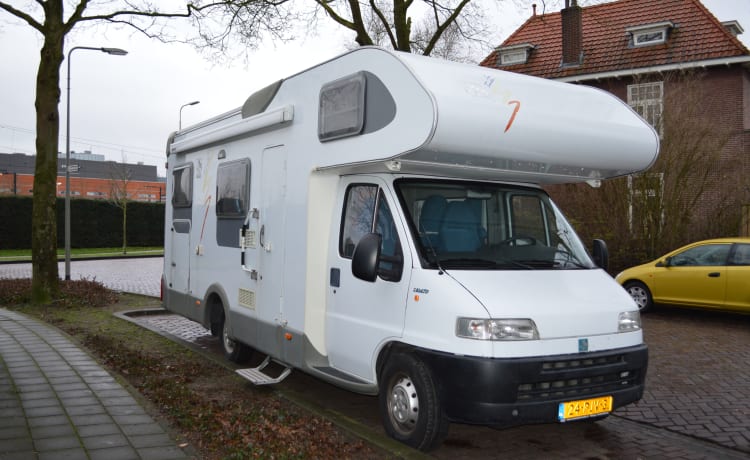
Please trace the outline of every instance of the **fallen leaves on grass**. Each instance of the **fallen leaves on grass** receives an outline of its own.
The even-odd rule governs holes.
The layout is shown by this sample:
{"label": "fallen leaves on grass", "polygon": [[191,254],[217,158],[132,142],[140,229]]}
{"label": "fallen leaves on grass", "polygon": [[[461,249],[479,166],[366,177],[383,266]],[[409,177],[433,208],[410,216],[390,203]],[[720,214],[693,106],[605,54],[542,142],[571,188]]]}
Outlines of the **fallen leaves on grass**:
{"label": "fallen leaves on grass", "polygon": [[23,306],[23,311],[53,324],[76,338],[105,366],[122,376],[163,414],[198,452],[201,459],[308,458],[378,458],[378,454],[361,440],[347,437],[331,423],[279,398],[272,389],[250,387],[230,371],[157,335],[114,317],[106,309],[98,308],[113,303],[118,296],[93,280],[61,281],[61,299],[55,305],[68,308],[29,305],[31,280],[0,280],[0,304]]}

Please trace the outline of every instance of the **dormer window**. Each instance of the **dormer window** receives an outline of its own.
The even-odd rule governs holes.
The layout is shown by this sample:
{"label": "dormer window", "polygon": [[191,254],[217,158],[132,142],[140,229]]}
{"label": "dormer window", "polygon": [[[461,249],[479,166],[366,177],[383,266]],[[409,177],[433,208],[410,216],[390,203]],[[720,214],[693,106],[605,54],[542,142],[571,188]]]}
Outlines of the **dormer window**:
{"label": "dormer window", "polygon": [[526,43],[522,44],[498,47],[498,66],[504,66],[518,64],[524,64],[527,62],[530,52],[535,47],[531,44]]}
{"label": "dormer window", "polygon": [[674,23],[670,21],[664,21],[658,23],[636,26],[626,28],[626,32],[631,35],[630,42],[630,47],[642,47],[666,43],[668,36],[669,30],[675,27]]}

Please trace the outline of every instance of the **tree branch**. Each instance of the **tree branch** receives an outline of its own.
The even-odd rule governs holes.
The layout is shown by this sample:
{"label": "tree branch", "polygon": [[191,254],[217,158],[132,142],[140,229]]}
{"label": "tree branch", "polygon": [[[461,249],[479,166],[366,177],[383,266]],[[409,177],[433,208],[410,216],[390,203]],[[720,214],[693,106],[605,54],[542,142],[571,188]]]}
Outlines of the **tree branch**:
{"label": "tree branch", "polygon": [[464,8],[469,4],[471,0],[462,0],[459,5],[454,8],[452,13],[441,25],[439,22],[439,17],[437,8],[441,6],[437,4],[435,0],[430,1],[433,7],[433,11],[436,16],[436,22],[437,28],[425,49],[423,53],[425,55],[429,55],[432,51],[446,29],[453,23],[454,23],[461,13]]}
{"label": "tree branch", "polygon": [[[22,20],[38,31],[43,33],[43,25],[35,20],[32,16],[24,12],[19,10],[8,4],[4,2],[0,2],[0,9],[4,10]],[[40,0],[36,0],[41,3]]]}

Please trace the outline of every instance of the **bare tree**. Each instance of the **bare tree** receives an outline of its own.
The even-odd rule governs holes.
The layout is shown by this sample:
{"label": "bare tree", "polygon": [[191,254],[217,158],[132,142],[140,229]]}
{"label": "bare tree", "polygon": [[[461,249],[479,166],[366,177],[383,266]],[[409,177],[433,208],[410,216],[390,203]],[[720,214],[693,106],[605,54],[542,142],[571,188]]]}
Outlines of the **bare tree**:
{"label": "bare tree", "polygon": [[[483,10],[471,0],[424,0],[415,6],[414,0],[393,0],[389,2],[381,0],[370,0],[366,2],[355,0],[340,1],[322,0],[314,0],[330,19],[355,33],[355,42],[360,46],[377,45],[387,47],[400,51],[439,56],[456,60],[468,61],[473,47],[478,44],[485,52],[489,45],[485,40],[491,30],[484,19]],[[418,23],[413,23],[412,17],[414,13],[422,15]]]}
{"label": "bare tree", "polygon": [[[60,100],[60,67],[64,59],[65,40],[69,33],[81,25],[98,23],[127,25],[149,36],[167,40],[163,27],[163,20],[174,18],[192,18],[199,26],[225,11],[226,1],[186,3],[181,11],[163,11],[146,0],[127,0],[95,3],[88,0],[68,1],[64,0],[28,1],[22,7],[0,0],[0,13],[4,12],[36,30],[43,37],[36,82],[36,160],[33,193],[32,234],[32,298],[35,303],[49,303],[57,294],[59,281],[56,255],[57,249],[57,231],[55,211],[55,196],[60,119],[58,108]],[[253,45],[266,27],[275,30],[273,20],[266,18],[276,18],[278,11],[277,4],[285,1],[259,0],[243,0],[244,11],[253,13],[251,18],[245,22],[242,30],[246,45]],[[216,43],[221,32],[213,34],[202,26],[198,29],[203,40],[209,44]]]}
{"label": "bare tree", "polygon": [[122,163],[112,163],[110,173],[110,185],[111,187],[109,201],[115,206],[122,210],[122,253],[127,255],[127,206],[129,201],[128,190],[128,186],[132,178],[132,171],[126,166],[128,166],[123,155]]}
{"label": "bare tree", "polygon": [[[664,110],[656,129],[662,132],[659,159],[649,170],[636,175],[604,182],[601,187],[596,189],[583,185],[569,185],[550,188],[551,192],[582,234],[588,237],[603,237],[609,240],[612,251],[612,268],[617,269],[649,260],[690,241],[736,233],[739,226],[742,197],[736,193],[741,187],[740,168],[735,168],[732,159],[725,157],[722,152],[732,134],[722,120],[706,108],[707,94],[703,74],[691,72],[682,72],[664,76]],[[726,184],[738,184],[734,188]]]}

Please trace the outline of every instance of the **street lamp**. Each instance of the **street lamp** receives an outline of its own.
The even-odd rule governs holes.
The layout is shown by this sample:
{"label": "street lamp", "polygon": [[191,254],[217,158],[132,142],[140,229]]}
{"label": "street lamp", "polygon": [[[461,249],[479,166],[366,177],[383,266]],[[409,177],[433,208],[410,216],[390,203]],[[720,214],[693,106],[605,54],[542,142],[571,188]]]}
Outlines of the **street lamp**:
{"label": "street lamp", "polygon": [[127,51],[117,48],[76,46],[69,50],[67,58],[67,99],[66,104],[67,108],[66,117],[66,161],[65,182],[66,186],[65,193],[65,273],[65,280],[70,280],[70,204],[70,92],[71,70],[71,56],[74,50],[88,50],[104,52],[111,55],[122,56],[126,55]]}
{"label": "street lamp", "polygon": [[179,115],[179,122],[178,129],[181,130],[181,123],[182,115],[182,111],[185,107],[199,104],[201,102],[197,100],[182,105],[180,108]]}

